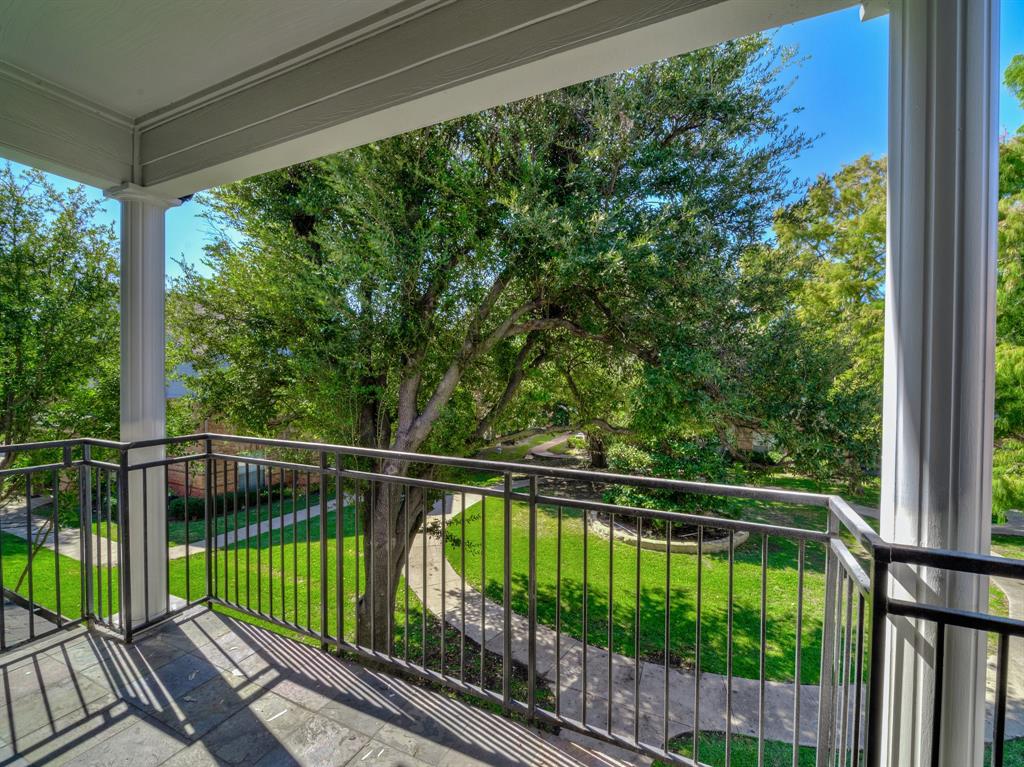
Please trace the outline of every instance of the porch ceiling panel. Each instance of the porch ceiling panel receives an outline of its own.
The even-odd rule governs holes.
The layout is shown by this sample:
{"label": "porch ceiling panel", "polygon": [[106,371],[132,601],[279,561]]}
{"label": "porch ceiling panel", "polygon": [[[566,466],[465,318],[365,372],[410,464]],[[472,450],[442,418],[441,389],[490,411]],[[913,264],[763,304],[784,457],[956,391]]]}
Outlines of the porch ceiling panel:
{"label": "porch ceiling panel", "polygon": [[552,89],[853,4],[850,0],[407,0],[302,0],[240,0],[163,2],[159,0],[92,0],[78,4],[49,0],[0,0],[0,154],[102,187],[133,180],[163,195],[178,196]]}

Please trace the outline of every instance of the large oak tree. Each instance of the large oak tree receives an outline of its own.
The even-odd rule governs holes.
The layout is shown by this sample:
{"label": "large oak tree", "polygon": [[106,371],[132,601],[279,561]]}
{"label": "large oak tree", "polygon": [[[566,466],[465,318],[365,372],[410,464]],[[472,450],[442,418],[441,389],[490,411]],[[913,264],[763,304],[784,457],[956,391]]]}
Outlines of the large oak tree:
{"label": "large oak tree", "polygon": [[[573,361],[609,354],[622,370],[641,368],[665,418],[727,417],[734,408],[728,394],[743,388],[727,378],[742,372],[754,336],[768,337],[744,297],[741,257],[760,237],[787,193],[786,164],[807,142],[777,107],[784,92],[777,75],[789,56],[754,36],[440,124],[220,188],[207,198],[228,234],[207,250],[208,275],[187,270],[170,297],[172,332],[197,372],[189,384],[207,411],[255,432],[289,433],[393,450],[464,453],[501,419],[527,378]],[[360,599],[362,641],[384,648],[399,568],[425,513],[423,498],[380,489],[374,503],[365,503],[366,557],[374,596]],[[380,461],[378,471],[399,476],[409,468],[397,461]]]}

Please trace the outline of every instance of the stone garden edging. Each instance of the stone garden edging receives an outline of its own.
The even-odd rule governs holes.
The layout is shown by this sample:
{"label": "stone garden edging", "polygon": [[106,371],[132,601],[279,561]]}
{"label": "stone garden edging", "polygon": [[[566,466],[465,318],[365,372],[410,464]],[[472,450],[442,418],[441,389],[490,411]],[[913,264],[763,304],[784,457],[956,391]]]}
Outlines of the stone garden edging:
{"label": "stone garden edging", "polygon": [[[711,540],[704,540],[701,546],[702,553],[717,553],[729,551],[729,537],[722,538]],[[668,545],[669,551],[673,553],[697,554],[698,548],[697,541],[671,541]],[[640,549],[662,552],[666,552],[666,543],[664,539],[641,537],[639,545]],[[636,534],[617,527],[610,532],[614,535],[616,541],[636,547],[637,543]],[[609,526],[591,513],[588,525],[606,539],[609,535]],[[741,530],[735,532],[733,536],[733,548],[739,547],[749,539],[749,532]]]}

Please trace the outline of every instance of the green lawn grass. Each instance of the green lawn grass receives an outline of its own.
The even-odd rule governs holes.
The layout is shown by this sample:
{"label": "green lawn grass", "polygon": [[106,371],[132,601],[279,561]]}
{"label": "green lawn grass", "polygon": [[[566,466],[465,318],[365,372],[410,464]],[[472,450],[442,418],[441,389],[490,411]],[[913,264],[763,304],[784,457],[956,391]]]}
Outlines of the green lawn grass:
{"label": "green lawn grass", "polygon": [[481,459],[499,461],[522,461],[530,450],[558,436],[561,432],[555,430],[540,432],[514,444],[508,445],[494,445],[479,451],[475,457]]}
{"label": "green lawn grass", "polygon": [[859,493],[852,493],[842,484],[795,475],[784,471],[770,470],[759,473],[752,471],[748,478],[750,484],[774,487],[790,490],[838,495],[851,502],[875,508],[880,506],[880,480],[876,477],[866,479]]}
{"label": "green lawn grass", "polygon": [[[701,763],[714,767],[725,767],[725,734],[717,733],[702,733],[699,742],[699,758]],[[757,742],[755,738],[732,735],[730,763],[733,767],[758,767]],[[792,744],[769,741],[765,741],[763,767],[792,767]],[[1004,751],[1004,767],[1024,767],[1024,739],[1007,741]],[[689,736],[670,741],[669,750],[692,758],[692,740]],[[798,766],[803,767],[815,767],[816,748],[801,746],[799,750]],[[991,764],[991,746],[986,746],[983,763],[986,767]],[[655,760],[653,765],[664,766],[664,762]]]}
{"label": "green lawn grass", "polygon": [[[58,610],[57,583],[60,582],[60,611],[67,618],[76,619],[82,616],[82,565],[80,561],[62,554],[58,556],[50,549],[41,547],[32,554],[32,597],[35,603],[54,612]],[[2,555],[3,587],[27,598],[29,597],[29,586],[26,569],[29,559],[29,544],[22,537],[0,532],[0,551]],[[117,577],[117,568],[93,568],[93,589],[102,600],[102,615],[107,616],[118,610]],[[107,589],[112,582],[113,588]]]}
{"label": "green lawn grass", "polygon": [[[344,594],[341,598],[342,636],[349,641],[356,641],[357,569],[360,593],[365,589],[362,556],[362,531],[357,542],[354,512],[349,506],[343,514],[340,532],[335,511],[326,514],[326,560],[321,558],[319,519],[313,519],[308,529],[304,520],[283,530],[284,556],[281,552],[282,534],[280,530],[220,550],[211,558],[216,567],[214,591],[219,597],[265,613],[266,620],[218,604],[217,610],[300,641],[316,644],[318,640],[279,623],[284,622],[318,635],[321,626],[320,601],[326,596],[328,634],[338,636],[339,605],[336,566],[340,548]],[[400,578],[392,626],[393,654],[435,671],[442,671],[441,621],[433,614],[424,615],[422,603],[413,590],[406,591],[404,579]],[[205,553],[170,562],[170,592],[177,596],[195,598],[206,591]],[[486,689],[501,691],[502,678],[501,657],[487,651],[482,658],[479,647],[467,640],[464,660],[467,680],[479,682],[482,667]],[[457,676],[462,651],[457,630],[446,626],[443,670]],[[512,696],[525,702],[528,693],[526,669],[518,665],[513,669]],[[551,706],[547,690],[540,688],[538,700]],[[321,574],[321,562],[327,566]]]}
{"label": "green lawn grass", "polygon": [[[716,732],[702,732],[698,742],[700,762],[715,767],[726,765],[725,734]],[[730,764],[734,767],[757,767],[758,762],[757,738],[738,735],[732,735],[730,745]],[[773,741],[765,741],[763,767],[792,767],[793,761],[792,744]],[[669,744],[669,751],[693,758],[693,746],[692,737],[687,736],[672,740]],[[815,767],[816,749],[812,747],[799,746],[798,763],[799,767]],[[656,759],[653,764],[662,767],[666,764]]]}
{"label": "green lawn grass", "polygon": [[[769,679],[791,680],[794,672],[797,587],[797,545],[781,538],[769,538],[766,593],[768,606],[766,672]],[[757,678],[759,660],[761,547],[759,539],[752,539],[735,550],[733,672],[738,676]],[[502,502],[492,499],[485,510],[480,502],[466,511],[466,579],[478,588],[485,577],[487,596],[500,602],[504,577],[503,552],[504,516]],[[724,553],[705,555],[703,563],[701,660],[704,671],[726,674],[728,646],[727,637],[728,555]],[[669,658],[675,663],[691,664],[695,659],[696,585],[696,556],[673,553],[671,563]],[[653,661],[664,657],[666,553],[646,550],[640,552],[640,656]],[[561,612],[562,630],[580,639],[583,635],[583,519],[578,511],[563,511]],[[637,550],[620,542],[614,546],[612,581],[612,647],[619,653],[633,655]],[[806,544],[802,644],[802,681],[809,684],[818,681],[824,557],[820,544]],[[588,538],[587,637],[594,645],[608,645],[609,541],[591,531]],[[549,626],[556,622],[557,511],[543,507],[538,511],[537,566],[538,619]],[[511,586],[513,610],[525,614],[528,608],[528,507],[516,502],[512,506]],[[462,522],[456,517],[446,530],[448,561],[459,571]],[[481,553],[487,568],[482,576]]]}

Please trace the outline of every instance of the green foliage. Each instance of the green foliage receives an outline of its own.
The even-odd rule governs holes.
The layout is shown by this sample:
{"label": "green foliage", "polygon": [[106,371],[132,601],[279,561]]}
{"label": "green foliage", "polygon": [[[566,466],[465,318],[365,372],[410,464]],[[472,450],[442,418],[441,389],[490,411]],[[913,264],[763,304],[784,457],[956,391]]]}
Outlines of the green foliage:
{"label": "green foliage", "polygon": [[1000,442],[993,455],[993,489],[992,493],[993,521],[997,523],[1005,523],[1007,511],[1013,509],[1024,509],[1024,440],[1014,439],[1005,439]]}
{"label": "green foliage", "polygon": [[[0,312],[0,443],[15,443],[85,434],[96,437],[116,437],[118,430],[118,289],[114,231],[94,222],[99,203],[88,201],[81,186],[62,193],[49,185],[41,172],[28,171],[18,174],[7,164],[0,166]],[[10,459],[0,456],[0,468]]]}
{"label": "green foliage", "polygon": [[[744,484],[746,476],[743,467],[730,459],[725,451],[716,445],[706,445],[695,439],[640,445],[618,442],[608,449],[608,467],[614,473],[629,474],[721,484]],[[730,517],[737,517],[742,510],[742,502],[730,498],[618,485],[605,491],[605,501],[621,505]],[[644,520],[644,530],[660,535],[665,535],[666,523],[660,520]],[[692,526],[674,524],[672,534],[676,535],[691,531]]]}
{"label": "green foliage", "polygon": [[[178,353],[196,366],[188,387],[197,394],[200,416],[215,416],[247,431],[300,433],[309,437],[410,450],[466,453],[488,436],[538,424],[538,414],[570,411],[569,422],[602,420],[622,429],[642,407],[648,424],[690,420],[705,409],[719,417],[735,409],[718,394],[741,392],[747,362],[736,357],[757,347],[757,323],[747,306],[726,310],[743,291],[739,260],[758,239],[786,194],[786,164],[807,142],[775,108],[783,94],[776,77],[790,55],[753,36],[447,122],[215,190],[208,198],[218,222],[237,235],[207,249],[208,277],[187,269],[169,298],[169,318]],[[668,401],[693,405],[680,410],[657,407]]]}
{"label": "green foliage", "polygon": [[775,321],[801,340],[793,345],[800,350],[790,382],[802,394],[795,409],[784,408],[775,421],[779,442],[798,469],[822,478],[841,478],[857,491],[865,475],[877,469],[881,438],[881,405],[884,317],[884,280],[886,241],[886,161],[865,156],[830,176],[821,176],[801,200],[781,211],[775,221],[777,247],[766,267],[779,275],[776,288],[792,301]]}

